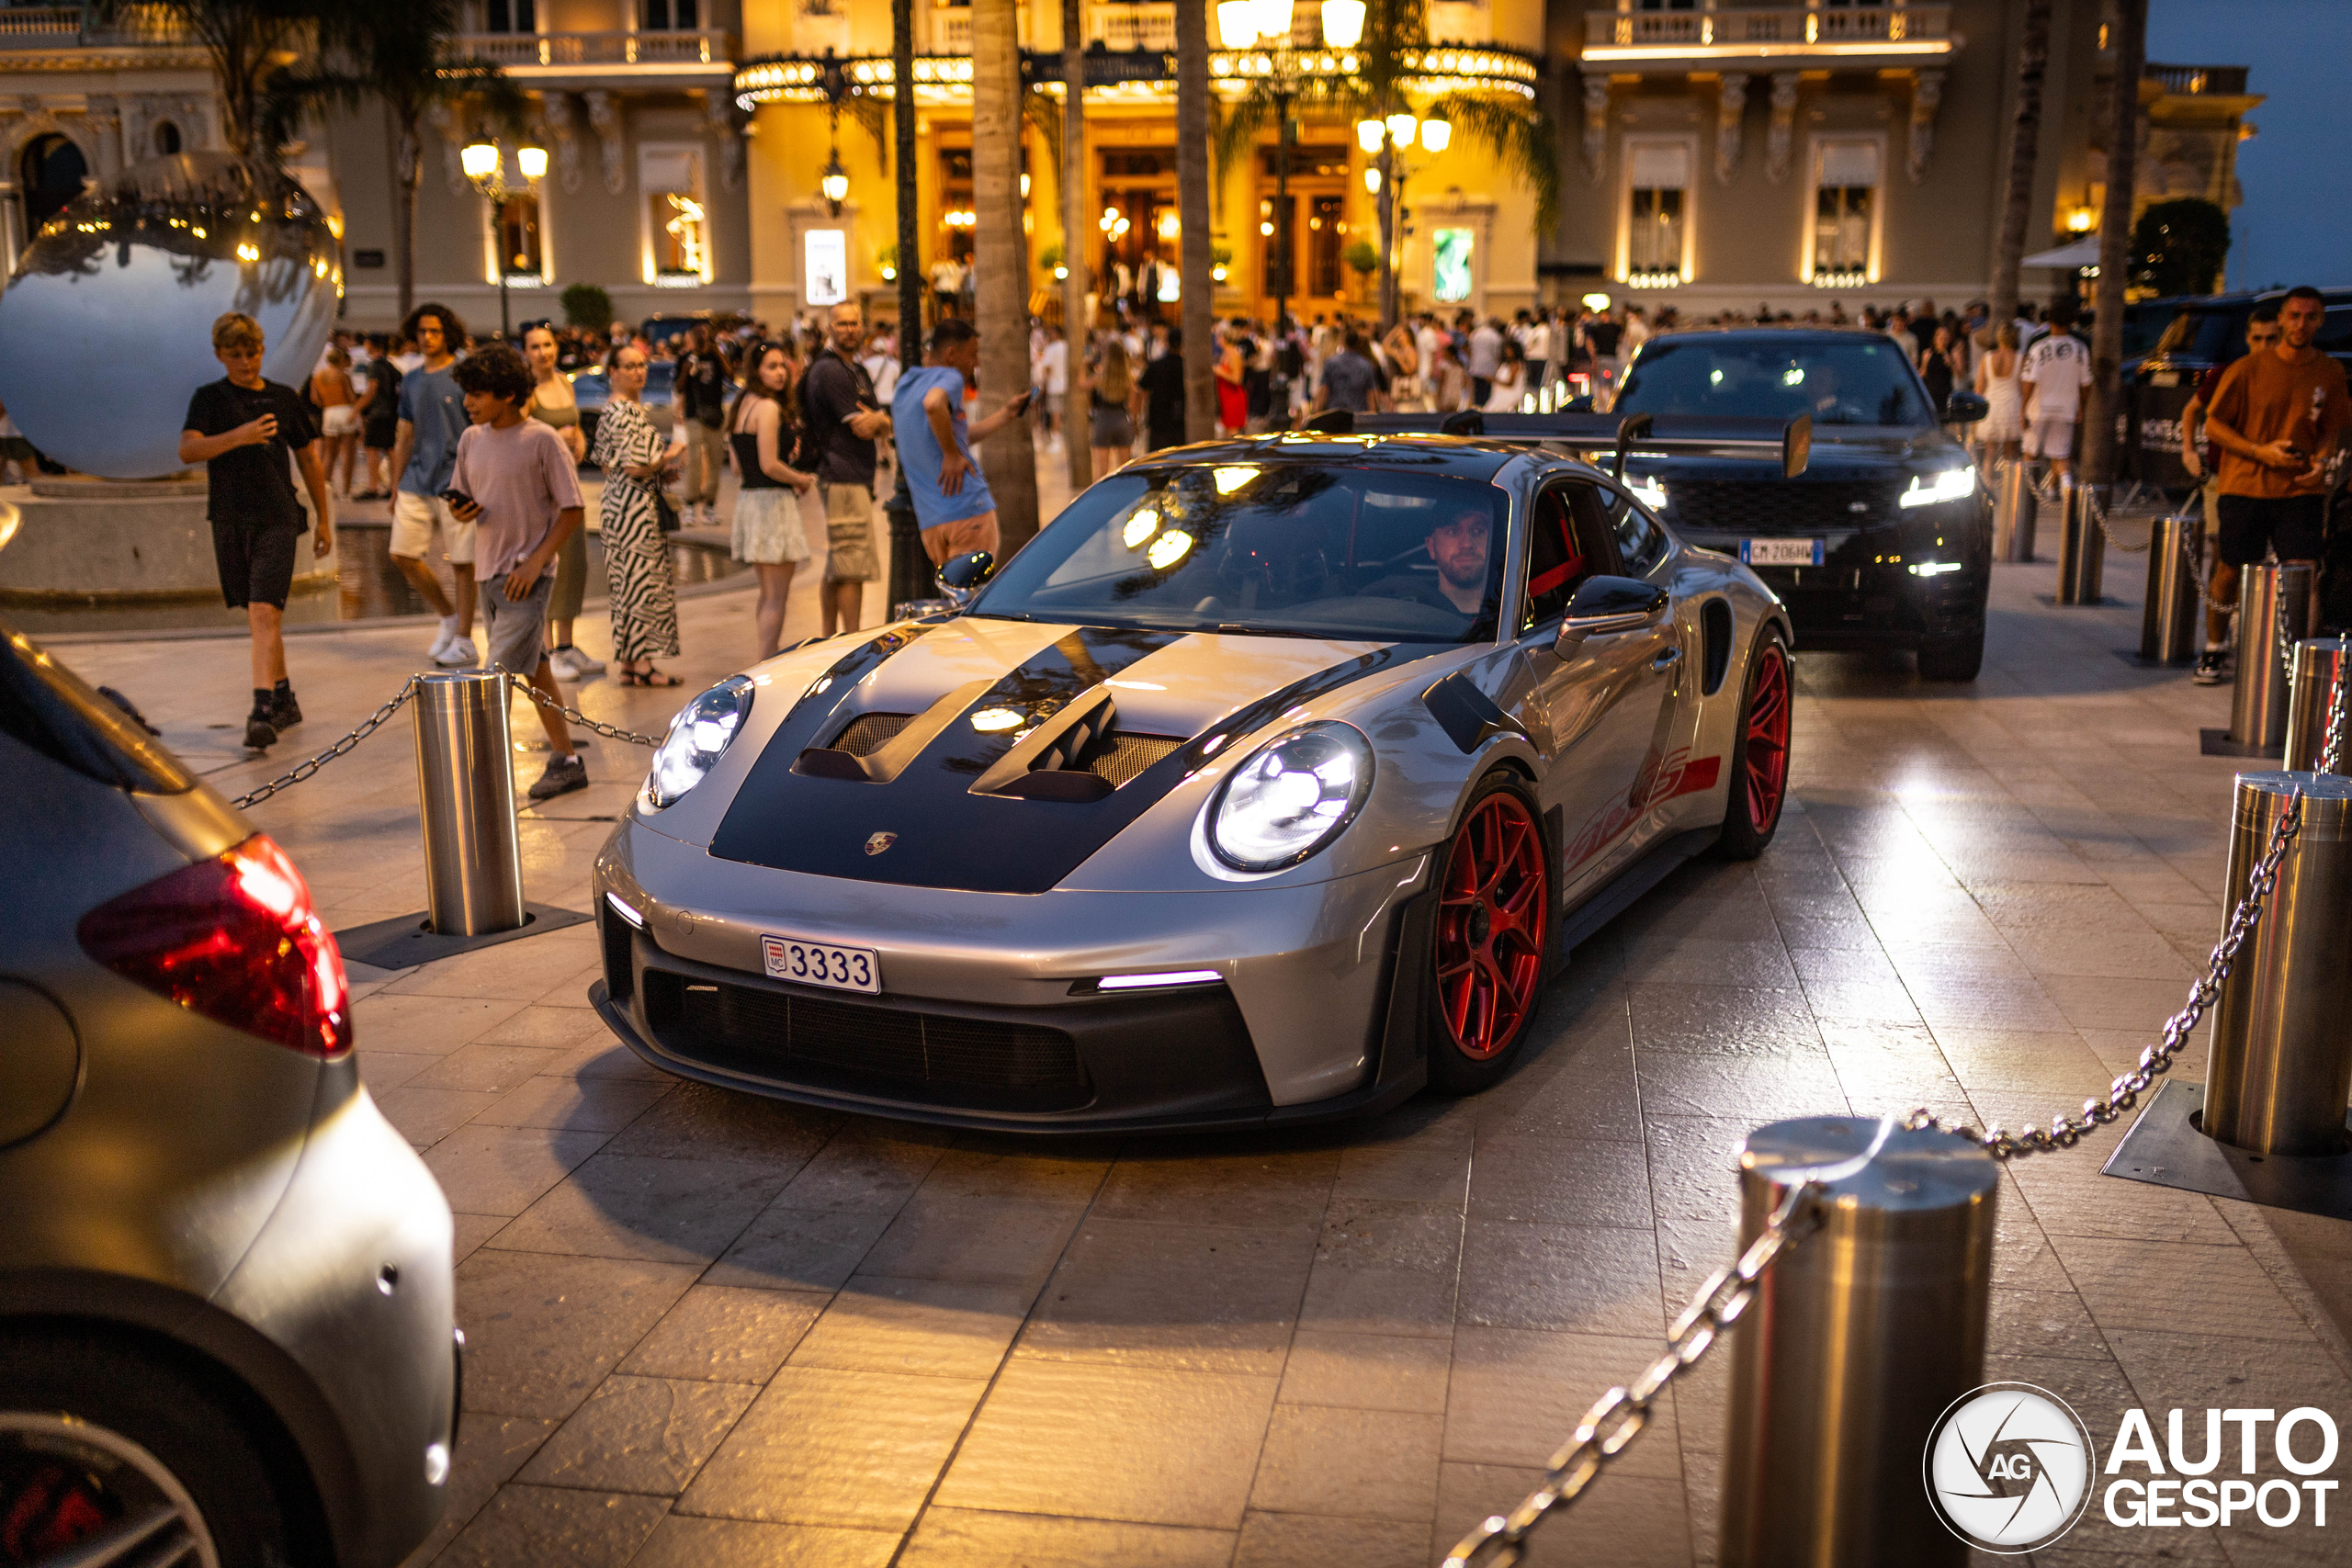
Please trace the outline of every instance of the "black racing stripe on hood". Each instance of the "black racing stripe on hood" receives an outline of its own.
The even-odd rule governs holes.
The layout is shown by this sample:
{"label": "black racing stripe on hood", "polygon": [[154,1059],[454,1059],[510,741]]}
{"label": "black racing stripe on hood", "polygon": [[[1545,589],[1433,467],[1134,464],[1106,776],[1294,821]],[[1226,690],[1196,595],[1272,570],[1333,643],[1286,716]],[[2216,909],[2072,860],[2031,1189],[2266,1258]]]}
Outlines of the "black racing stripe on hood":
{"label": "black racing stripe on hood", "polygon": [[783,747],[787,757],[797,757],[801,750],[808,746],[858,682],[875,669],[935,626],[918,624],[901,626],[861,642],[818,677],[796,700],[768,743],[768,752]]}
{"label": "black racing stripe on hood", "polygon": [[[1400,644],[1385,647],[1329,667],[1236,710],[1109,795],[1092,802],[1048,801],[970,793],[971,780],[1011,744],[957,723],[890,784],[810,776],[792,771],[806,739],[795,737],[799,713],[774,736],[747,775],[711,843],[711,853],[719,858],[814,874],[894,885],[986,892],[1036,894],[1050,890],[1184,779],[1235,742],[1280,717],[1287,709],[1379,671],[1442,651],[1454,645]],[[1012,705],[1011,696],[1036,692],[1038,701],[1065,700],[1177,637],[1166,634],[1085,627],[1030,658],[974,706]],[[884,852],[868,855],[865,846],[876,833],[897,836]],[[1094,677],[1062,695],[1060,683],[1091,674]]]}
{"label": "black racing stripe on hood", "polygon": [[968,712],[1001,706],[1023,714],[1023,722],[1013,729],[985,735],[967,723],[952,725],[908,771],[936,765],[968,781],[985,772],[1015,746],[1019,735],[1079,696],[1136,662],[1181,639],[1189,634],[1142,629],[1079,626],[1035,653],[1000,680]]}

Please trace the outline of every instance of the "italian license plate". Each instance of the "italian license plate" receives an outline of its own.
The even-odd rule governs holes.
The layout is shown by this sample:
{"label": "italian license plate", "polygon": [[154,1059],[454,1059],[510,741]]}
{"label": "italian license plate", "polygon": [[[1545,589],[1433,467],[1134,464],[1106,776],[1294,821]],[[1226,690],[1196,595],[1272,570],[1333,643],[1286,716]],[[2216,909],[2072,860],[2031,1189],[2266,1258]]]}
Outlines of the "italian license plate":
{"label": "italian license plate", "polygon": [[763,968],[767,976],[784,981],[874,994],[880,991],[878,954],[873,950],[809,942],[774,935],[762,935]]}
{"label": "italian license plate", "polygon": [[1760,566],[1821,566],[1825,559],[1825,541],[1819,538],[1750,538],[1742,541],[1738,557],[1744,563]]}

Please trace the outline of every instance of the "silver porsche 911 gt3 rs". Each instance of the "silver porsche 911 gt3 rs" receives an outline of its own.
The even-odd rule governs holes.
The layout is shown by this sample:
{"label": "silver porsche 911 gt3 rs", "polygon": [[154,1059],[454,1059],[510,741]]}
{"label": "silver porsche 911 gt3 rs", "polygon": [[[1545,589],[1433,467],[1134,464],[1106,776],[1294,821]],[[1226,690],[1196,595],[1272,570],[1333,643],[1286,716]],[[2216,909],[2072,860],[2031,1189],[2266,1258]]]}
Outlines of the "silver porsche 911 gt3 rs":
{"label": "silver porsche 911 gt3 rs", "polygon": [[593,1000],[627,1044],[670,1073],[794,1100],[921,1120],[1049,1131],[1276,1123],[1365,1111],[1429,1087],[1460,1093],[1498,1079],[1524,1037],[1543,984],[1570,948],[1690,854],[1756,855],[1776,829],[1787,773],[1792,688],[1787,617],[1762,583],[1729,557],[1685,547],[1601,470],[1518,444],[1438,436],[1305,434],[1192,447],[1137,463],[1094,485],[991,578],[986,556],[949,563],[958,613],[802,646],[718,684],[680,712],[633,808],[599,857],[595,884],[605,976]]}

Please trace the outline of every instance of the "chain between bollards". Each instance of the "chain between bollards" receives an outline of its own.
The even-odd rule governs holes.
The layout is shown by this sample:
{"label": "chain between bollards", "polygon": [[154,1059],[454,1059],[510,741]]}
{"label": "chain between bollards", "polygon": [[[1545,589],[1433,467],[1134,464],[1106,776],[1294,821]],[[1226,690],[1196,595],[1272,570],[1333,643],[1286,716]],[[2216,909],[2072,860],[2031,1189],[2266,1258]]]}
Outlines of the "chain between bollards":
{"label": "chain between bollards", "polygon": [[[422,677],[412,675],[398,693],[362,722],[325,750],[313,755],[288,772],[231,801],[232,807],[242,810],[266,800],[280,792],[314,775],[327,763],[351,751],[415,696]],[[650,749],[660,747],[662,738],[629,731],[597,720],[539,692],[528,680],[501,666],[491,665],[488,671],[502,676],[537,705],[563,715],[567,720],[599,736]]]}
{"label": "chain between bollards", "polygon": [[1653,1403],[1678,1376],[1696,1366],[1752,1301],[1762,1279],[1778,1260],[1820,1226],[1820,1217],[1812,1201],[1821,1190],[1815,1182],[1792,1187],[1736,1264],[1714,1273],[1671,1327],[1666,1352],[1631,1385],[1610,1389],[1587,1413],[1566,1445],[1550,1461],[1544,1483],[1527,1495],[1510,1515],[1489,1516],[1460,1540],[1445,1559],[1443,1568],[1509,1568],[1521,1562],[1526,1537],[1555,1509],[1570,1504],[1645,1429]]}
{"label": "chain between bollards", "polygon": [[2053,1116],[2048,1128],[2030,1127],[2014,1135],[1997,1126],[1981,1134],[1969,1125],[1944,1121],[1921,1107],[1905,1120],[1911,1129],[1946,1131],[1975,1142],[1998,1160],[2073,1146],[2097,1127],[2111,1123],[2138,1104],[2139,1097],[2167,1071],[2207,1010],[2213,1005],[2242,949],[2254,933],[2275,886],[2287,849],[2300,829],[2301,794],[2290,791],[2263,855],[2250,875],[2246,895],[2235,908],[2209,960],[2208,972],[2194,982],[2187,1005],[2165,1022],[2161,1042],[2143,1050],[2134,1069],[2112,1079],[2108,1095],[2085,1100],[2079,1119],[2063,1113]]}

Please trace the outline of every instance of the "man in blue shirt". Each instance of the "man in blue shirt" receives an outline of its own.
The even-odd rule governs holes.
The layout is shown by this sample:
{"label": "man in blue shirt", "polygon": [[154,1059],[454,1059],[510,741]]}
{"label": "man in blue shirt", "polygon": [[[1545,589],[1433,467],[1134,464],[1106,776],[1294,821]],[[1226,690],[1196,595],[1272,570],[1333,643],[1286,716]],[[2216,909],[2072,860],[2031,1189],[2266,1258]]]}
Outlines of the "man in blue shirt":
{"label": "man in blue shirt", "polygon": [[[458,440],[469,426],[463,394],[450,372],[467,335],[463,322],[444,305],[427,303],[417,306],[400,329],[424,356],[423,365],[401,379],[397,432],[391,466],[396,485],[390,549],[395,566],[442,620],[428,654],[438,663],[455,667],[477,662],[472,632],[475,605],[475,526],[454,516],[443,493],[450,488]],[[454,604],[425,560],[435,525],[441,529],[456,583]]]}
{"label": "man in blue shirt", "polygon": [[935,566],[973,550],[999,553],[1001,543],[996,504],[971,449],[1011,422],[1024,415],[1034,394],[1026,389],[992,413],[967,425],[964,409],[966,387],[977,379],[978,333],[967,319],[943,316],[933,331],[924,366],[901,374],[893,396],[892,424],[926,554]]}

